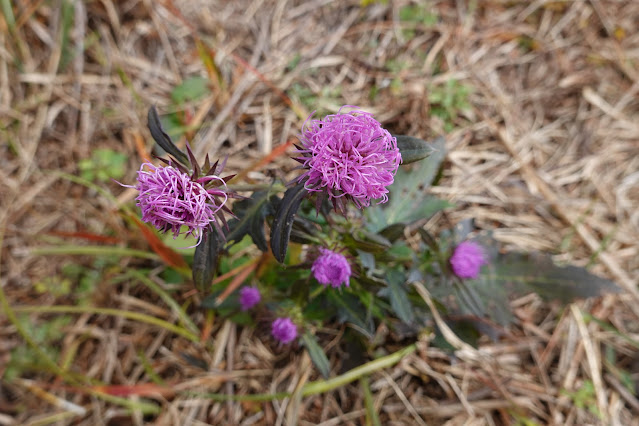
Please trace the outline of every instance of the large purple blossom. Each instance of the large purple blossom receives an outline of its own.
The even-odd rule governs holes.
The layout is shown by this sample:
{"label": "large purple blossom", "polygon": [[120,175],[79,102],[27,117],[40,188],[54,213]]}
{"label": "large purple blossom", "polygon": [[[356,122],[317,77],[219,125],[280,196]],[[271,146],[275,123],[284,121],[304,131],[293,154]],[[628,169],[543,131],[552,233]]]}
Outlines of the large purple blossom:
{"label": "large purple blossom", "polygon": [[325,248],[320,248],[320,254],[315,260],[311,268],[312,273],[318,282],[325,286],[329,284],[334,288],[338,288],[344,285],[349,288],[349,281],[351,274],[351,267],[345,256],[341,254]]}
{"label": "large purple blossom", "polygon": [[162,168],[147,162],[143,164],[138,172],[137,184],[133,187],[139,191],[136,201],[142,212],[142,220],[152,225],[162,232],[172,232],[175,239],[182,231],[182,226],[186,227],[185,235],[192,235],[198,239],[198,245],[204,234],[205,229],[212,225],[219,229],[218,219],[224,220],[221,211],[229,196],[225,190],[226,186],[225,180],[215,175],[210,175],[199,177],[190,175],[185,171],[173,166],[172,162]]}
{"label": "large purple blossom", "polygon": [[294,340],[297,336],[297,328],[290,318],[286,317],[282,318],[277,318],[272,324],[272,336],[283,344],[287,344]]}
{"label": "large purple blossom", "polygon": [[242,311],[246,311],[252,308],[259,303],[261,299],[261,295],[258,289],[255,287],[246,286],[248,287],[243,287],[240,291],[240,303]]}
{"label": "large purple blossom", "polygon": [[[381,200],[377,203],[383,203],[387,201],[388,186],[392,184],[399,165],[402,161],[396,139],[375,120],[371,114],[352,106],[343,106],[336,114],[327,116],[320,120],[308,118],[304,124],[300,137],[301,144],[296,152],[300,156],[295,158],[308,170],[297,179],[304,182],[305,188],[313,192],[325,192],[335,207],[343,211],[346,199],[351,199],[358,208],[369,206],[372,200]],[[356,108],[348,112],[342,112],[342,108]]]}
{"label": "large purple blossom", "polygon": [[482,248],[479,244],[469,241],[465,241],[457,246],[449,260],[453,273],[457,276],[464,279],[476,279],[479,275],[481,268],[481,266],[488,263]]}

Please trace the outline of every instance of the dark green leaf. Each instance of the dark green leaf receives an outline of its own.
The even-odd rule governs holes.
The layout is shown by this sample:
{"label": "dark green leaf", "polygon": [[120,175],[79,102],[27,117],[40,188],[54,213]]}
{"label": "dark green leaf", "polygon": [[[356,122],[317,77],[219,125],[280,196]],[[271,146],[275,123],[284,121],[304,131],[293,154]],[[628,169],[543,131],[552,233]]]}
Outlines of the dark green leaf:
{"label": "dark green leaf", "polygon": [[348,322],[354,325],[357,330],[369,338],[373,337],[374,327],[371,319],[366,317],[366,309],[357,298],[347,293],[339,293],[335,291],[330,291],[326,294],[331,304],[337,308],[338,316],[338,320],[341,322]]}
{"label": "dark green leaf", "polygon": [[431,143],[415,137],[404,135],[395,135],[397,141],[397,145],[402,157],[402,164],[407,164],[421,160],[426,158],[433,153],[437,144],[439,144],[443,137],[438,138],[436,141]]}
{"label": "dark green leaf", "polygon": [[380,235],[363,230],[352,234],[347,234],[343,235],[343,242],[347,247],[351,247],[358,250],[366,251],[371,253],[380,254],[385,252],[393,245],[387,239]]}
{"label": "dark green leaf", "polygon": [[268,250],[264,229],[264,217],[275,212],[272,203],[276,196],[270,195],[269,191],[257,191],[251,195],[251,197],[238,202],[233,206],[233,210],[238,219],[233,219],[229,221],[230,232],[227,236],[228,242],[238,242],[242,240],[245,235],[249,235],[257,247],[264,252]]}
{"label": "dark green leaf", "polygon": [[147,124],[153,138],[159,146],[172,156],[178,161],[184,165],[189,165],[188,157],[176,146],[168,135],[164,131],[161,124],[160,119],[155,106],[153,106],[149,109],[147,118],[148,122]]}
{"label": "dark green leaf", "polygon": [[407,292],[404,286],[405,284],[405,276],[400,272],[392,269],[388,274],[388,283],[389,297],[391,304],[391,306],[399,319],[405,323],[411,323],[414,319],[414,315],[411,303],[410,303]]}
{"label": "dark green leaf", "polygon": [[219,251],[221,247],[221,242],[217,231],[212,229],[205,233],[202,241],[195,249],[192,268],[192,275],[195,286],[201,292],[206,293],[210,290],[210,286],[216,271]]}
{"label": "dark green leaf", "polygon": [[404,241],[398,241],[388,250],[388,254],[395,260],[400,262],[404,262],[411,261],[414,257],[414,253],[412,248],[407,245]]}
{"label": "dark green leaf", "polygon": [[370,231],[377,232],[393,224],[402,223],[408,224],[417,220],[427,218],[442,209],[451,205],[447,202],[425,194],[435,177],[446,155],[444,138],[439,138],[432,144],[433,152],[429,157],[417,163],[410,169],[400,168],[395,177],[394,182],[389,188],[389,201],[384,204],[369,207],[366,211]]}
{"label": "dark green leaf", "polygon": [[319,240],[314,237],[316,230],[315,225],[310,220],[297,216],[294,219],[294,220],[290,235],[290,241],[292,241],[301,244],[317,244]]}
{"label": "dark green leaf", "polygon": [[387,226],[378,233],[388,240],[393,243],[404,235],[404,230],[406,229],[406,225],[402,223],[398,223]]}
{"label": "dark green leaf", "polygon": [[597,276],[580,267],[572,266],[556,266],[550,256],[542,253],[524,253],[510,252],[499,256],[484,268],[482,276],[499,283],[508,294],[517,295],[529,293],[534,291],[546,300],[558,300],[564,303],[570,303],[577,299],[600,296],[605,293],[616,293],[621,290],[611,281]]}
{"label": "dark green leaf", "polygon": [[357,250],[359,259],[361,264],[367,275],[371,274],[375,269],[375,259],[372,253],[360,250]]}
{"label": "dark green leaf", "polygon": [[287,190],[275,214],[271,231],[271,247],[275,259],[281,263],[284,261],[290,237],[291,229],[294,221],[295,215],[299,208],[302,201],[308,192],[303,183],[301,183]]}
{"label": "dark green leaf", "polygon": [[321,347],[318,343],[316,337],[307,331],[303,334],[302,339],[304,345],[307,349],[309,355],[311,359],[319,371],[325,379],[328,379],[330,374],[330,364],[328,359],[326,355]]}

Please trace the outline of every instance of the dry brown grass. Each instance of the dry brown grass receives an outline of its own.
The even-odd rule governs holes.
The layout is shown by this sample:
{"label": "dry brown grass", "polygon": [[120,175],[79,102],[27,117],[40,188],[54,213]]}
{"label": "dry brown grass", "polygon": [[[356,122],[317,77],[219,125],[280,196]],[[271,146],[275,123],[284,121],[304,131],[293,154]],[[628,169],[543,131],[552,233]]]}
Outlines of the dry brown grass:
{"label": "dry brown grass", "polygon": [[[459,348],[454,359],[424,341],[398,365],[370,376],[374,402],[383,424],[512,424],[517,416],[542,424],[638,424],[639,338],[639,114],[639,2],[627,0],[427,2],[440,19],[433,25],[420,24],[408,35],[398,11],[410,2],[400,0],[361,8],[358,1],[296,2],[283,0],[191,1],[149,0],[70,2],[74,19],[68,52],[61,49],[61,0],[15,3],[15,27],[5,18],[0,35],[0,119],[3,139],[0,174],[1,223],[4,229],[1,284],[12,306],[65,304],[64,299],[34,291],[33,282],[56,275],[66,258],[29,255],[29,248],[43,243],[51,231],[127,234],[109,201],[95,192],[58,177],[52,170],[77,174],[77,162],[101,146],[130,153],[128,182],[134,177],[141,146],[152,146],[145,124],[147,107],[155,103],[164,113],[172,108],[169,92],[189,75],[211,76],[212,94],[187,106],[197,131],[194,143],[196,153],[229,153],[229,168],[239,170],[295,135],[309,106],[332,111],[344,103],[365,107],[393,131],[430,139],[444,132],[444,121],[430,114],[429,93],[452,78],[473,88],[469,109],[459,113],[447,138],[450,154],[443,181],[432,192],[458,204],[447,216],[453,222],[470,216],[512,248],[542,250],[556,254],[557,260],[585,266],[616,281],[626,293],[582,302],[561,310],[532,296],[512,302],[520,323],[503,342],[485,342],[477,349]],[[0,385],[0,424],[220,424],[361,424],[365,419],[364,397],[357,382],[321,395],[263,402],[217,402],[181,391],[242,395],[296,390],[316,376],[306,355],[278,348],[262,338],[264,330],[242,329],[230,323],[212,323],[210,343],[196,343],[157,327],[109,315],[77,314],[65,328],[59,351],[70,360],[67,370],[107,384],[130,385],[152,382],[140,353],[169,387],[164,394],[145,395],[158,402],[162,413],[146,417],[94,396],[84,387],[43,372]],[[141,312],[173,322],[176,314],[154,294],[132,281],[112,289],[97,283],[96,305]],[[0,316],[0,376],[13,348],[24,344],[6,316]],[[318,95],[312,106],[285,100],[296,83]],[[327,329],[325,343],[336,371],[342,363],[333,332]],[[283,159],[251,174],[254,179],[277,174],[290,164]],[[198,41],[208,46],[217,66],[207,70],[196,49]],[[594,384],[585,408],[579,408],[571,394]],[[132,195],[111,182],[105,185],[125,203]],[[618,333],[586,320],[588,314],[613,326]],[[193,312],[192,319],[201,327],[208,321],[201,312]],[[198,358],[206,368],[191,366],[183,354]],[[36,325],[51,317],[33,314],[28,317]],[[380,88],[373,101],[369,95],[373,86]],[[76,257],[72,261],[87,264],[90,258]],[[388,343],[385,352],[402,347]],[[120,266],[137,262],[125,257]],[[587,408],[596,406],[600,419]],[[400,66],[391,72],[389,60]]]}

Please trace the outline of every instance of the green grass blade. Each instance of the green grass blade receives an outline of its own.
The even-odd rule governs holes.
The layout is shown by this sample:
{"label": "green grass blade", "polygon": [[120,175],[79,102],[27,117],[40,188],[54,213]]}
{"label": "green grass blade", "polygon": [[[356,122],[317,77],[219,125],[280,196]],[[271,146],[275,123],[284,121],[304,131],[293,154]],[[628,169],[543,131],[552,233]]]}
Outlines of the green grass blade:
{"label": "green grass blade", "polygon": [[157,326],[184,337],[194,342],[199,342],[199,336],[181,327],[163,320],[145,314],[134,312],[110,308],[101,308],[89,306],[71,306],[64,305],[60,306],[18,306],[13,308],[13,312],[36,313],[62,313],[73,314],[88,313],[92,314],[117,316],[132,320]]}
{"label": "green grass blade", "polygon": [[156,283],[138,271],[132,270],[125,274],[141,282],[154,292],[159,295],[162,299],[173,311],[177,316],[182,324],[194,334],[199,336],[200,331],[196,325],[192,321],[188,315],[176,301],[163,289]]}
{"label": "green grass blade", "polygon": [[366,426],[381,426],[381,422],[379,418],[378,414],[374,406],[374,402],[371,390],[368,376],[365,376],[360,379],[360,385],[362,389],[364,396],[364,401],[366,412]]}
{"label": "green grass blade", "polygon": [[161,260],[159,256],[154,253],[126,248],[110,246],[91,246],[69,245],[62,245],[60,246],[49,246],[37,247],[30,249],[30,253],[36,255],[78,255],[101,256],[115,256],[124,257],[128,256],[156,260]]}

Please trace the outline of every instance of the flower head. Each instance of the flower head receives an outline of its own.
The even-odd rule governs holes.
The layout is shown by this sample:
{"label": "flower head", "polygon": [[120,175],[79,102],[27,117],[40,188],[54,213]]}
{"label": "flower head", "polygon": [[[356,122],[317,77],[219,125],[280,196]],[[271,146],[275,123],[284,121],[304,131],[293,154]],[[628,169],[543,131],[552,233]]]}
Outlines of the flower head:
{"label": "flower head", "polygon": [[208,189],[204,187],[208,182],[215,181],[226,187],[224,180],[216,176],[208,176],[196,179],[176,167],[169,165],[162,167],[158,167],[150,163],[144,163],[138,172],[137,183],[134,187],[140,192],[136,200],[142,212],[142,220],[152,225],[162,232],[172,232],[175,239],[181,232],[182,226],[187,226],[186,235],[192,235],[201,240],[204,230],[212,223],[216,223],[216,215],[228,199],[226,192],[219,188]]}
{"label": "flower head", "polygon": [[325,192],[335,207],[343,211],[346,199],[352,200],[358,208],[369,206],[371,201],[380,199],[379,204],[387,201],[388,186],[392,184],[399,165],[402,161],[396,139],[373,118],[371,114],[357,109],[343,113],[341,108],[337,114],[327,116],[320,120],[308,118],[304,124],[300,139],[301,143],[296,153],[301,155],[295,159],[301,163],[303,168],[309,169],[297,179],[303,181],[306,189],[313,192]]}
{"label": "flower head", "polygon": [[476,279],[479,275],[481,266],[488,263],[482,248],[479,244],[470,241],[466,241],[457,246],[449,260],[453,273],[460,278],[471,279]]}
{"label": "flower head", "polygon": [[240,291],[240,303],[242,311],[246,311],[252,308],[259,303],[261,299],[261,295],[259,291],[256,287],[243,287]]}
{"label": "flower head", "polygon": [[290,318],[286,317],[282,318],[277,318],[272,324],[272,333],[273,337],[282,343],[285,344],[289,343],[294,340],[297,336],[297,328]]}
{"label": "flower head", "polygon": [[320,248],[320,254],[315,260],[311,268],[312,273],[318,282],[325,286],[329,284],[334,288],[338,288],[344,285],[348,288],[351,274],[351,267],[345,256],[341,254],[325,248]]}

